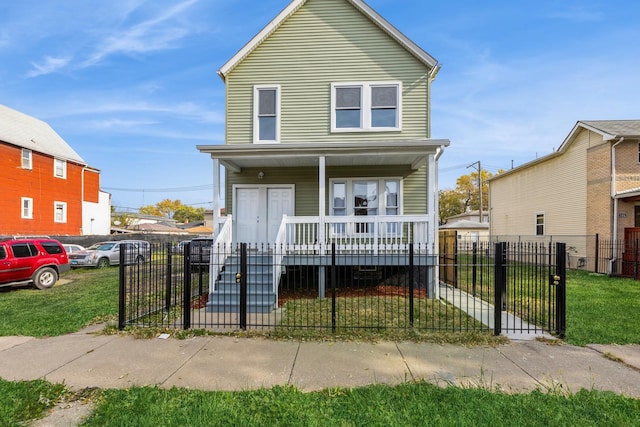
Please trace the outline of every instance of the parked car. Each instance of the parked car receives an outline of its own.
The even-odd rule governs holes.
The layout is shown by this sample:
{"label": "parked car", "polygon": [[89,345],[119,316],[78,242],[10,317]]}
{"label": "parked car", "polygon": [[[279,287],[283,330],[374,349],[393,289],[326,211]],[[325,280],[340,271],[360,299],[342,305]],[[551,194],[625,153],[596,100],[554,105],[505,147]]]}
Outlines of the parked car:
{"label": "parked car", "polygon": [[123,248],[126,250],[126,257],[125,264],[139,264],[145,262],[150,256],[150,243],[140,240],[123,240],[121,241],[115,241],[99,242],[92,245],[83,251],[73,253],[69,255],[69,261],[72,268],[83,267],[89,267],[104,268],[112,265],[116,265],[120,264],[120,253]]}
{"label": "parked car", "polygon": [[76,244],[63,244],[63,246],[68,254],[85,250],[86,248],[80,245]]}
{"label": "parked car", "polygon": [[69,261],[65,249],[59,241],[52,239],[10,239],[0,239],[0,286],[10,286],[18,284],[26,284],[31,282],[39,289],[47,289],[53,287],[62,273],[69,270]]}

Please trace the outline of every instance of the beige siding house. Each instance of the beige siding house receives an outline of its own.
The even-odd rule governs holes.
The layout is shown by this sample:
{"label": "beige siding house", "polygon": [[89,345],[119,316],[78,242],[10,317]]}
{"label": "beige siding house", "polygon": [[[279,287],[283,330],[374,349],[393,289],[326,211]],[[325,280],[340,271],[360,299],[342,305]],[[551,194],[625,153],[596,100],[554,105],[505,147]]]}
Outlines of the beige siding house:
{"label": "beige siding house", "polygon": [[492,237],[530,237],[534,239],[544,239],[562,236],[562,240],[567,241],[568,249],[577,258],[588,258],[595,249],[588,246],[591,240],[585,237],[598,235],[602,239],[624,239],[625,235],[640,225],[640,120],[607,120],[603,121],[578,121],[557,151],[492,178],[489,182],[490,228]]}
{"label": "beige siding house", "polygon": [[219,200],[220,168],[224,166],[225,219],[214,218],[215,223],[229,223],[233,242],[268,243],[299,242],[301,237],[288,225],[305,221],[314,242],[324,243],[338,228],[343,236],[372,238],[390,227],[381,223],[397,222],[400,217],[411,227],[420,227],[420,242],[435,243],[437,222],[437,160],[450,141],[430,139],[430,87],[440,67],[434,58],[406,37],[361,0],[294,0],[218,71],[226,86],[226,144],[197,146],[199,150],[212,156],[214,171],[214,201]]}
{"label": "beige siding house", "polygon": [[480,220],[480,214],[478,210],[474,210],[446,218],[446,223],[440,226],[439,230],[455,231],[457,239],[459,243],[464,244],[475,242],[487,242],[489,239],[489,212],[483,210],[482,215],[482,223]]}

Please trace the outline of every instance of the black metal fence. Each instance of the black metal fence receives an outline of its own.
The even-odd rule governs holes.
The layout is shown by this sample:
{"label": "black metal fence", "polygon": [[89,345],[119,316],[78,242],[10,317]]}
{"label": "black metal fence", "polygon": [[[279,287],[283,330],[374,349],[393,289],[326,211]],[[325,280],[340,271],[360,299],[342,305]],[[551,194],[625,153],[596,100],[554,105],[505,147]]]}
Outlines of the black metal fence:
{"label": "black metal fence", "polygon": [[[429,248],[419,245],[367,247],[349,251],[334,245],[322,250],[315,246],[253,246],[245,244],[205,248],[189,244],[179,250],[171,244],[152,245],[151,256],[141,263],[129,265],[120,263],[119,328],[128,326],[185,329],[237,330],[260,329],[293,335],[312,330],[322,330],[337,333],[347,330],[377,331],[385,329],[450,332],[480,331],[498,334],[513,332],[549,332],[561,337],[565,334],[564,291],[567,247],[562,243],[509,243],[456,245],[455,253],[445,257],[456,271],[455,282],[439,276],[438,256],[430,254]],[[131,256],[122,251],[121,257]]]}
{"label": "black metal fence", "polygon": [[619,276],[633,278],[637,280],[640,279],[640,239],[628,239],[626,240],[597,240],[597,247],[600,256],[600,261],[597,271],[614,276]]}

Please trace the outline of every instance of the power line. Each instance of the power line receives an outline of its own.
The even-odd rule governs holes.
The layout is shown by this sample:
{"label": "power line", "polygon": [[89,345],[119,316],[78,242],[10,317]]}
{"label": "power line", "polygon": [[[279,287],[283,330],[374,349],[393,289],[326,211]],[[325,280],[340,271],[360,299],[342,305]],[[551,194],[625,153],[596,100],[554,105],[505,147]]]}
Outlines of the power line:
{"label": "power line", "polygon": [[213,189],[213,184],[209,184],[207,185],[194,186],[188,187],[166,188],[141,189],[123,188],[107,187],[103,187],[104,190],[114,191],[133,192],[147,193],[162,192],[177,192],[200,191]]}

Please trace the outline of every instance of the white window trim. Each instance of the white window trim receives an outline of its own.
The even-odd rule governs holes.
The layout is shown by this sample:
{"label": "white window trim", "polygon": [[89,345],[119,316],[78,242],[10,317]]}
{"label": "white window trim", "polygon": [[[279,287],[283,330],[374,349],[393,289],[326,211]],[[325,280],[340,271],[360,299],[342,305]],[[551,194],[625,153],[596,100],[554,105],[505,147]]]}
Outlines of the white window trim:
{"label": "white window trim", "polygon": [[[21,166],[23,169],[32,170],[33,166],[32,150],[24,148],[23,148],[21,152]],[[24,154],[28,152],[28,164],[29,165],[25,166],[24,159]]]}
{"label": "white window trim", "polygon": [[[386,176],[388,177],[361,177],[339,178],[331,178],[329,181],[330,215],[333,215],[333,193],[334,183],[345,183],[346,187],[346,196],[345,216],[353,216],[355,208],[353,204],[353,183],[356,181],[378,181],[378,190],[384,189],[384,183],[387,181],[397,181],[399,185],[398,192],[399,201],[397,209],[398,209],[398,215],[403,215],[403,181],[402,177]],[[379,203],[378,207],[379,215],[384,217],[386,214],[386,197],[384,198],[379,195],[380,199],[383,203]]]}
{"label": "white window trim", "polygon": [[[281,110],[280,106],[281,94],[281,85],[275,84],[277,85],[255,85],[253,93],[253,144],[271,144],[280,142],[281,118]],[[274,89],[276,92],[276,131],[275,140],[259,140],[259,119],[258,115],[259,111],[259,90],[263,89]]]}
{"label": "white window trim", "polygon": [[[402,131],[402,81],[374,81],[372,82],[340,82],[331,84],[331,133],[358,132],[377,132]],[[371,88],[375,86],[397,86],[398,90],[397,107],[397,126],[393,127],[371,127]],[[336,128],[336,88],[342,87],[359,87],[362,89],[361,112],[361,128]]]}
{"label": "white window trim", "polygon": [[[538,212],[534,213],[534,236],[546,236],[546,216],[545,212]],[[537,231],[538,225],[537,220],[539,215],[541,215],[543,219],[542,228],[543,233],[538,235]]]}
{"label": "white window trim", "polygon": [[[67,204],[66,202],[54,201],[54,222],[57,223],[66,223],[67,221]],[[58,206],[62,207],[63,217],[61,220],[58,220],[57,215],[57,210]]]}
{"label": "white window trim", "polygon": [[[334,183],[344,183],[346,187],[345,196],[345,218],[351,218],[355,217],[355,207],[353,201],[353,185],[355,181],[378,181],[378,192],[383,191],[383,193],[378,195],[379,199],[378,210],[378,216],[387,216],[386,211],[386,197],[384,197],[385,181],[398,181],[398,212],[396,216],[403,216],[403,179],[400,177],[352,177],[350,178],[331,178],[329,181],[329,207],[330,211],[329,215],[333,217],[334,207],[334,194],[333,196]],[[343,231],[336,231],[340,229],[333,227],[332,234],[337,236],[350,235],[358,236],[360,235],[365,236],[370,235],[370,232],[357,232],[354,230],[345,228]]]}
{"label": "white window trim", "polygon": [[[21,200],[20,210],[22,219],[33,219],[33,200],[32,198],[22,197]],[[25,212],[24,207],[26,201],[29,205],[28,210],[28,212],[25,216]]]}
{"label": "white window trim", "polygon": [[[54,159],[54,177],[64,179],[68,178],[67,177],[67,164],[66,160],[55,158]],[[58,175],[57,172],[57,164],[59,161],[62,165],[62,175]]]}

